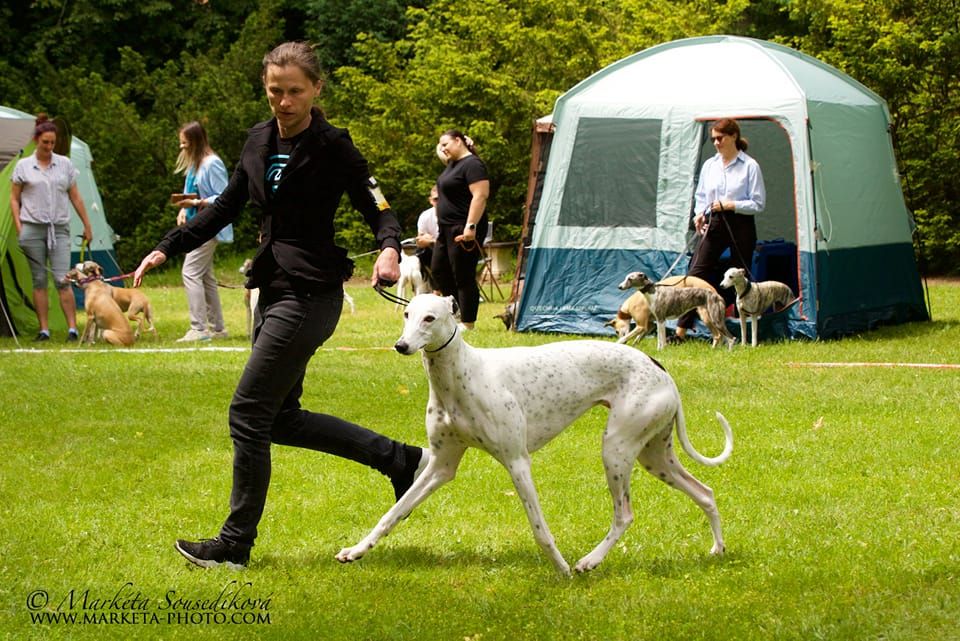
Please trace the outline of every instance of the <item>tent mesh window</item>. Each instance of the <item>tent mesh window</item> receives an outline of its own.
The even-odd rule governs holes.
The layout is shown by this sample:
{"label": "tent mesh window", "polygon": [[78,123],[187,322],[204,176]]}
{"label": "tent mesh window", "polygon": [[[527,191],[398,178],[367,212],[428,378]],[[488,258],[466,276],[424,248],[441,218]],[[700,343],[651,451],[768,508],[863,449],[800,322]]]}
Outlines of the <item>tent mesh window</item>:
{"label": "tent mesh window", "polygon": [[[656,227],[657,178],[659,174],[661,119],[580,118],[565,182],[558,222],[559,226],[598,227]],[[630,176],[629,180],[622,179],[624,175]]]}

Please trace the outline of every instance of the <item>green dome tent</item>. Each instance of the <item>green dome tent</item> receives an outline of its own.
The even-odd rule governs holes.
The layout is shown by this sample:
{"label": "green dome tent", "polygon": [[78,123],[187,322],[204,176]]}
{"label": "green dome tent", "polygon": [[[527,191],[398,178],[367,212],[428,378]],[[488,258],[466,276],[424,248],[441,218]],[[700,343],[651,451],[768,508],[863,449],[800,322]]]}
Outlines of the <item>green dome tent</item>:
{"label": "green dome tent", "polygon": [[665,43],[620,60],[579,83],[557,99],[549,137],[542,123],[535,132],[534,156],[540,140],[550,145],[544,172],[533,166],[523,253],[518,269],[520,289],[516,329],[585,334],[609,334],[603,323],[613,316],[626,296],[616,286],[627,272],[640,270],[655,278],[685,273],[694,238],[689,228],[700,165],[714,153],[709,137],[711,123],[722,117],[736,117],[764,174],[768,198],[765,212],[757,216],[759,244],[752,263],[761,278],[786,281],[802,299],[774,330],[791,336],[832,337],[865,330],[879,324],[928,319],[913,249],[911,217],[904,204],[889,131],[889,114],[885,101],[858,82],[814,58],[776,44],[742,37],[710,36]]}
{"label": "green dome tent", "polygon": [[[27,259],[19,248],[10,208],[10,180],[14,167],[19,159],[32,153],[34,145],[31,138],[35,123],[35,116],[10,108],[0,106],[0,282],[0,335],[10,335],[15,331],[18,335],[30,334],[38,329],[32,301],[32,287]],[[93,243],[84,253],[84,259],[99,262],[108,277],[120,274],[114,250],[114,232],[106,220],[102,202],[92,170],[92,156],[88,144],[73,136],[70,145],[70,158],[79,171],[78,188],[87,210],[94,236]],[[71,262],[78,262],[81,256],[82,224],[77,215],[71,214]],[[51,296],[50,323],[54,329],[65,329],[65,321],[54,296]],[[82,293],[77,289],[78,306],[82,306]]]}

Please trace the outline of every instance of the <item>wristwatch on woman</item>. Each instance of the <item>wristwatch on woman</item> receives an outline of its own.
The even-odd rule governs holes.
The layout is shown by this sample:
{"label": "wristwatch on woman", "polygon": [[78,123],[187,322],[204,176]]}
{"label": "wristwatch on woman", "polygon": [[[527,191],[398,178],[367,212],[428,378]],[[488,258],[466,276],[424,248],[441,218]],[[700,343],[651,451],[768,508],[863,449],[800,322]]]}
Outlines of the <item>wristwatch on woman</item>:
{"label": "wristwatch on woman", "polygon": [[465,229],[470,230],[476,230],[477,226],[476,223],[467,223],[465,227]]}

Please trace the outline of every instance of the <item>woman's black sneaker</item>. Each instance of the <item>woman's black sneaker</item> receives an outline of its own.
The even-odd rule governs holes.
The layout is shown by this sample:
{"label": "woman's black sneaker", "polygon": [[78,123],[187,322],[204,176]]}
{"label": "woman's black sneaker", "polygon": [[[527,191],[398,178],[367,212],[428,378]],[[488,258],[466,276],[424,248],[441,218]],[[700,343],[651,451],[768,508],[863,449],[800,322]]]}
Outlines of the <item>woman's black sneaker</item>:
{"label": "woman's black sneaker", "polygon": [[241,569],[247,566],[249,559],[249,547],[231,544],[217,537],[212,539],[203,539],[197,543],[183,540],[177,540],[175,546],[176,550],[187,559],[194,564],[204,568],[213,568],[222,564],[232,569]]}

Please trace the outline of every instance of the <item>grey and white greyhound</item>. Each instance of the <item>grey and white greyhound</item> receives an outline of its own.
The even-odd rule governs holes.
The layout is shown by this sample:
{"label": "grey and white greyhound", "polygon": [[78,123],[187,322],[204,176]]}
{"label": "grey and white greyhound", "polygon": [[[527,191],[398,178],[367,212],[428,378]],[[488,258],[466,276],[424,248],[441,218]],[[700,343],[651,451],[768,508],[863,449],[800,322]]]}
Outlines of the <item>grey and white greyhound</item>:
{"label": "grey and white greyhound", "polygon": [[673,380],[661,365],[640,351],[624,345],[600,341],[565,341],[534,347],[476,349],[465,342],[458,324],[454,299],[427,294],[416,296],[406,308],[404,330],[394,348],[407,356],[420,350],[430,386],[425,420],[431,455],[426,467],[403,496],[356,545],[342,549],[335,557],[343,563],[359,559],[436,489],[453,478],[466,448],[475,447],[488,452],[508,470],[534,533],[535,539],[560,573],[570,575],[570,567],[558,549],[543,515],[531,474],[531,453],[537,451],[593,406],[603,405],[610,409],[602,442],[602,457],[613,504],[613,520],[608,533],[593,550],[577,562],[573,570],[581,573],[597,567],[631,523],[630,478],[636,460],[653,476],[687,494],[707,515],[713,534],[712,554],[724,552],[720,518],[712,490],[684,470],[673,447],[673,427],[686,453],[701,464],[715,466],[730,458],[734,434],[722,414],[715,414],[726,437],[722,454],[710,459],[697,452],[688,439],[680,396]]}
{"label": "grey and white greyhound", "polygon": [[657,324],[658,342],[657,350],[663,350],[667,343],[666,334],[666,320],[678,318],[689,311],[696,308],[702,320],[712,334],[712,346],[716,347],[721,340],[727,343],[728,350],[732,349],[736,340],[727,328],[725,322],[725,305],[722,297],[714,291],[697,287],[679,287],[655,283],[644,272],[630,272],[618,286],[620,290],[636,288],[646,297],[650,311]]}
{"label": "grey and white greyhound", "polygon": [[739,268],[729,268],[726,272],[720,286],[725,288],[734,287],[736,292],[736,301],[739,312],[739,317],[741,332],[741,342],[746,345],[746,318],[750,316],[752,331],[751,345],[756,348],[758,344],[759,324],[760,318],[767,309],[772,308],[776,311],[781,311],[796,302],[789,286],[778,281],[769,281],[751,282],[745,269]]}

